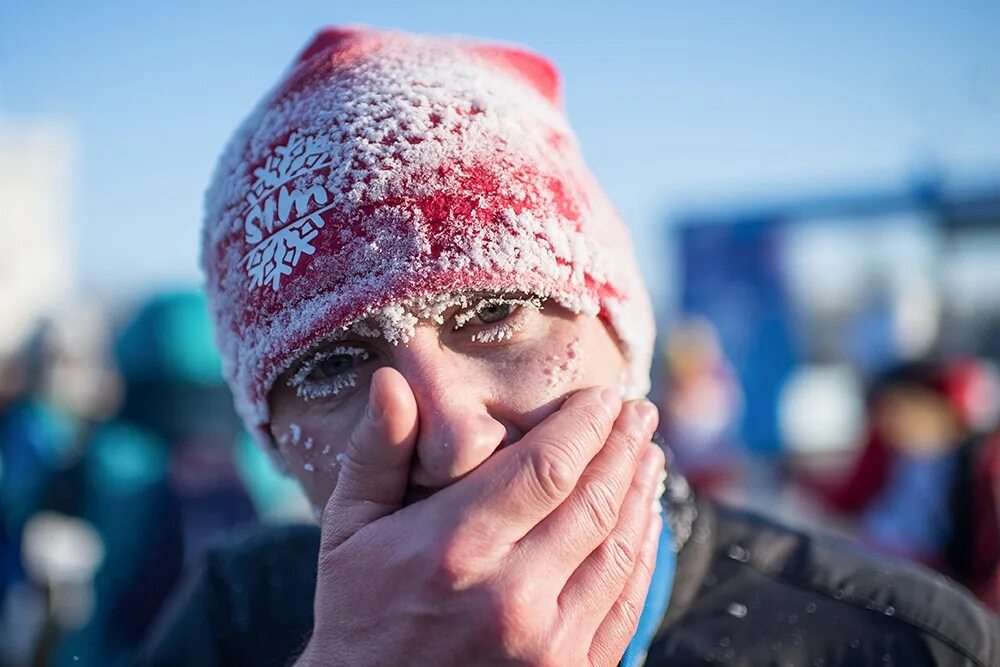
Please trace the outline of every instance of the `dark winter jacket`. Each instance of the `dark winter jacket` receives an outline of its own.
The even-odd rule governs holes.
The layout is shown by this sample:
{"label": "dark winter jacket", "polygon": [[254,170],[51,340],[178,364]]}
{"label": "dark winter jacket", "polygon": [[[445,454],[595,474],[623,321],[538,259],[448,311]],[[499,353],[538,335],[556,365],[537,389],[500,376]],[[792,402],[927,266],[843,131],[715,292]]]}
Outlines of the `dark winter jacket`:
{"label": "dark winter jacket", "polygon": [[[848,544],[801,533],[746,513],[700,502],[692,534],[679,554],[671,603],[647,658],[647,666],[702,665],[886,666],[955,665],[1000,666],[1000,622],[962,588],[929,570],[863,553]],[[306,642],[311,628],[319,532],[315,527],[272,529],[230,548],[214,552],[181,593],[154,634],[139,664],[152,666],[181,665],[196,667],[213,665],[288,666]]]}

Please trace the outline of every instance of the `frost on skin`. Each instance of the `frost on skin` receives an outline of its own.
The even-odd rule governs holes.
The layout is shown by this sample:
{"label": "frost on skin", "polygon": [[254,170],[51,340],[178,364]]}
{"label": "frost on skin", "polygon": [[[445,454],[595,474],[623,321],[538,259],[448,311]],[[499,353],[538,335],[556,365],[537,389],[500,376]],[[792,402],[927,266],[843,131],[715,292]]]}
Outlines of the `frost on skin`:
{"label": "frost on skin", "polygon": [[564,355],[552,355],[544,359],[547,365],[543,372],[546,377],[546,384],[550,387],[555,387],[573,382],[580,377],[582,364],[581,349],[581,342],[579,338],[574,338],[568,345]]}
{"label": "frost on skin", "polygon": [[288,432],[284,433],[278,437],[278,443],[281,445],[294,444],[298,444],[301,434],[301,427],[296,423],[291,423],[288,428]]}
{"label": "frost on skin", "polygon": [[471,337],[474,342],[487,343],[498,342],[512,338],[518,329],[518,326],[513,324],[503,324],[494,328],[478,332]]}

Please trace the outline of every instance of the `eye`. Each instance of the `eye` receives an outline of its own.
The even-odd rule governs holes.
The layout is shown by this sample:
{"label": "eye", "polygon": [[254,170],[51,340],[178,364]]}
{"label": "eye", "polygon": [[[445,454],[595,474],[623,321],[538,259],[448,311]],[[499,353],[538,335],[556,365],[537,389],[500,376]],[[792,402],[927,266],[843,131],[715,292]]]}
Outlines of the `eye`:
{"label": "eye", "polygon": [[470,307],[463,311],[456,314],[454,321],[454,332],[463,329],[468,325],[477,326],[485,326],[500,323],[515,314],[524,301],[511,298],[489,297],[479,299]]}
{"label": "eye", "polygon": [[352,369],[355,362],[355,357],[347,354],[336,354],[320,361],[313,366],[311,371],[305,379],[312,381],[319,381],[336,377]]}
{"label": "eye", "polygon": [[318,351],[304,361],[288,381],[288,385],[295,388],[300,397],[307,399],[336,396],[349,389],[357,386],[359,378],[359,368],[371,357],[366,349],[350,345],[338,344],[338,345]]}
{"label": "eye", "polygon": [[469,308],[454,315],[454,332],[469,328],[469,341],[477,343],[497,343],[512,339],[530,323],[531,319],[528,315],[541,309],[543,298],[532,295],[506,294],[481,297],[473,300]]}
{"label": "eye", "polygon": [[482,323],[489,324],[499,322],[509,317],[514,310],[515,306],[509,302],[503,301],[496,301],[484,304],[475,311],[475,315]]}

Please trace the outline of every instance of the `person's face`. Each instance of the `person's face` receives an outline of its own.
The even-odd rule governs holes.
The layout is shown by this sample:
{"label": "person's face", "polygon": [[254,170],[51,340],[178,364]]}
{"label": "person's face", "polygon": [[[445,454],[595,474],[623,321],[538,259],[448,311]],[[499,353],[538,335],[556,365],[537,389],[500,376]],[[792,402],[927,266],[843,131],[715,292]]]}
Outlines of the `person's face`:
{"label": "person's face", "polygon": [[405,343],[391,344],[381,337],[349,335],[306,352],[275,383],[270,395],[272,438],[314,507],[322,508],[336,485],[339,467],[336,456],[346,450],[351,432],[366,412],[371,375],[380,367],[392,366],[407,380],[416,402],[418,414],[416,453],[412,463],[408,501],[414,501],[463,477],[503,446],[513,444],[548,415],[573,391],[595,385],[621,386],[626,360],[601,319],[575,314],[547,300],[540,309],[495,297],[475,296],[467,306],[445,310],[443,323],[421,320]]}
{"label": "person's face", "polygon": [[934,455],[954,449],[961,443],[960,426],[953,410],[942,396],[917,386],[903,386],[887,390],[879,399],[876,405],[876,422],[888,445],[898,452],[915,456]]}

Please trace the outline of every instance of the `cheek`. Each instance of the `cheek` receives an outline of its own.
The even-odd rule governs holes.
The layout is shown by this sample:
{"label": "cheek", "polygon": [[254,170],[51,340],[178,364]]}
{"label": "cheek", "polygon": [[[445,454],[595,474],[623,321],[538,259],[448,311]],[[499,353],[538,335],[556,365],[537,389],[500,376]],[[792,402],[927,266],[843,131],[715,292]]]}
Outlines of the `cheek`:
{"label": "cheek", "polygon": [[568,395],[583,388],[598,385],[620,388],[624,363],[620,352],[599,321],[593,320],[593,327],[569,326],[558,328],[547,337],[544,343],[498,373],[503,379],[494,395],[494,415],[512,424],[522,434],[553,413]]}
{"label": "cheek", "polygon": [[558,388],[571,386],[581,378],[585,366],[581,338],[575,335],[564,345],[562,350],[546,355],[542,360],[541,374],[545,379],[547,387]]}
{"label": "cheek", "polygon": [[351,415],[333,414],[316,405],[305,409],[291,410],[277,406],[271,427],[271,433],[275,443],[290,472],[299,482],[310,503],[315,507],[323,507],[335,487],[340,467],[339,459],[346,449],[351,430],[350,418],[357,410],[345,410]]}
{"label": "cheek", "polygon": [[549,351],[538,359],[538,376],[543,379],[546,387],[560,395],[594,385],[621,387],[625,364],[619,349],[600,321],[588,318],[582,320],[583,326],[573,327],[559,335],[552,336]]}
{"label": "cheek", "polygon": [[505,401],[510,405],[537,406],[560,398],[578,386],[588,374],[586,366],[586,352],[583,338],[578,332],[571,331],[563,333],[551,333],[542,344],[535,346],[516,360],[492,372],[499,378]]}

